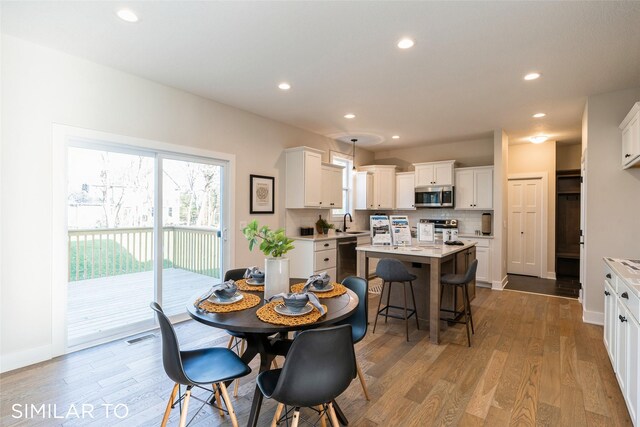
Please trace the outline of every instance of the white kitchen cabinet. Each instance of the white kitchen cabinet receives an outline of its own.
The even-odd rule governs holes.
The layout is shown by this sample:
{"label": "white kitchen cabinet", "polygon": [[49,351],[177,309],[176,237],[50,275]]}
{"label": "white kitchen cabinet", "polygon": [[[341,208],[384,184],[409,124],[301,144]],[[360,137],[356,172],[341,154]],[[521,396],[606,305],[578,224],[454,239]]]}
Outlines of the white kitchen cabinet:
{"label": "white kitchen cabinet", "polygon": [[466,237],[462,237],[461,240],[468,240],[476,243],[476,258],[478,261],[478,265],[476,273],[476,282],[491,283],[491,239],[477,239]]}
{"label": "white kitchen cabinet", "polygon": [[616,270],[617,261],[606,258],[604,287],[605,291],[604,343],[612,363],[616,378],[628,408],[630,417],[634,425],[638,426],[638,410],[640,403],[640,377],[638,373],[640,366],[640,298],[628,285],[624,276],[629,271],[626,267]]}
{"label": "white kitchen cabinet", "polygon": [[458,168],[455,172],[455,209],[462,210],[486,210],[493,209],[493,166],[488,166],[484,167]]}
{"label": "white kitchen cabinet", "polygon": [[295,248],[288,252],[288,256],[290,260],[290,277],[306,278],[313,274],[326,271],[335,281],[336,275],[337,247],[335,239],[330,239],[318,241],[299,239],[294,242]]}
{"label": "white kitchen cabinet", "polygon": [[396,173],[396,199],[395,208],[399,210],[415,210],[415,205],[414,172],[405,172],[401,173]]}
{"label": "white kitchen cabinet", "polygon": [[640,102],[636,102],[623,121],[620,125],[620,128],[622,132],[622,167],[626,169],[632,167],[640,167]]}
{"label": "white kitchen cabinet", "polygon": [[328,164],[322,164],[321,171],[322,180],[321,191],[321,206],[336,209],[342,208],[343,203],[342,202],[342,188],[343,172],[344,168],[343,166]]}
{"label": "white kitchen cabinet", "polygon": [[[364,180],[365,189],[364,190],[366,195],[369,190],[369,185],[372,185],[372,202],[365,206],[372,206],[367,209],[394,209],[395,199],[395,170],[396,166],[384,165],[370,165],[360,167],[361,171],[370,172],[372,175],[372,181]],[[362,186],[357,184],[358,192],[363,191],[359,189]],[[357,209],[364,209],[358,206]]]}
{"label": "white kitchen cabinet", "polygon": [[285,150],[286,162],[286,175],[285,179],[286,183],[286,208],[318,208],[323,207],[322,202],[322,151],[307,147],[297,147]]}
{"label": "white kitchen cabinet", "polygon": [[356,210],[368,210],[374,208],[373,185],[373,173],[366,171],[358,171],[355,175],[355,202],[354,206]]}
{"label": "white kitchen cabinet", "polygon": [[450,186],[454,185],[454,167],[455,161],[443,161],[441,162],[415,163],[413,165],[415,169],[415,178],[414,185],[415,187],[436,185],[441,186]]}

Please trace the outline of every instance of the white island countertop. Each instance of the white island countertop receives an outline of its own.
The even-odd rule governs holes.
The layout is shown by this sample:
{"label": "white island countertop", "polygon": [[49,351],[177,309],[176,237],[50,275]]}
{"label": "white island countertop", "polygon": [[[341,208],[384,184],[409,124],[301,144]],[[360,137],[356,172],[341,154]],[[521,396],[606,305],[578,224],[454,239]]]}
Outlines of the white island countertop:
{"label": "white island countertop", "polygon": [[398,254],[407,255],[430,258],[442,258],[469,248],[474,246],[478,243],[466,240],[461,240],[465,245],[451,245],[439,244],[415,246],[400,246],[363,245],[357,246],[355,250],[359,251],[372,252],[384,254]]}
{"label": "white island countertop", "polygon": [[636,296],[640,299],[640,260],[621,259],[604,257],[604,260],[606,264],[610,266]]}
{"label": "white island countertop", "polygon": [[294,240],[309,241],[321,241],[341,239],[353,237],[362,237],[371,235],[369,231],[361,231],[357,232],[349,232],[345,233],[341,232],[331,232],[327,235],[323,234],[317,234],[306,236],[291,236],[287,235],[287,237]]}

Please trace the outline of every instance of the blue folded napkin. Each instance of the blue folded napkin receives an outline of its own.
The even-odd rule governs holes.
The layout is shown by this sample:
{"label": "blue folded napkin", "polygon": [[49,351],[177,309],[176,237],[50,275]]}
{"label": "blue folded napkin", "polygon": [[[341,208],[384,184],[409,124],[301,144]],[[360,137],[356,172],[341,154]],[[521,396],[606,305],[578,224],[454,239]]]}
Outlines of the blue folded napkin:
{"label": "blue folded napkin", "polygon": [[236,293],[238,288],[236,283],[232,279],[212,286],[210,290],[209,290],[199,298],[199,302],[195,303],[196,308],[200,308],[200,304],[215,294],[218,297],[223,299],[227,298],[231,298]]}
{"label": "blue folded napkin", "polygon": [[323,272],[318,274],[312,275],[308,278],[302,290],[304,292],[308,291],[309,287],[314,284],[318,283],[318,290],[325,286],[329,284],[330,280],[330,277],[327,272]]}
{"label": "blue folded napkin", "polygon": [[247,268],[243,276],[243,278],[248,279],[246,278],[251,278],[253,274],[264,274],[260,268],[256,266],[252,266],[252,267]]}
{"label": "blue folded napkin", "polygon": [[293,300],[300,300],[307,301],[313,305],[323,316],[326,312],[324,308],[320,303],[317,297],[314,293],[310,292],[302,292],[300,293],[280,293],[272,296],[265,301],[269,302],[277,298]]}

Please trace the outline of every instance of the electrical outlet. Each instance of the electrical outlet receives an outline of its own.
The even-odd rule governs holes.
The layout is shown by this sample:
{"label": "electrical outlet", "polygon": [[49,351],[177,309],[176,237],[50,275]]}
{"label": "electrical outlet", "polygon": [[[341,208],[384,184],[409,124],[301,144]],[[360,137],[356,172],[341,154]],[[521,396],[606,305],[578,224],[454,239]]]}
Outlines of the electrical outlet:
{"label": "electrical outlet", "polygon": [[240,228],[240,230],[242,230],[247,226],[247,222],[245,221],[241,221],[239,222]]}

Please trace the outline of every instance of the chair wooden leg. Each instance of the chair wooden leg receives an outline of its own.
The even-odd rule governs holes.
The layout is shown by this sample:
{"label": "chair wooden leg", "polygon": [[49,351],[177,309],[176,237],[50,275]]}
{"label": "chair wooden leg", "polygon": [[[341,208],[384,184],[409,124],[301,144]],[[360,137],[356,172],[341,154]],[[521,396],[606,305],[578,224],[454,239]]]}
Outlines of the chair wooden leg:
{"label": "chair wooden leg", "polygon": [[282,411],[284,408],[284,404],[280,403],[279,402],[275,412],[274,417],[271,424],[271,427],[276,427],[278,423],[278,419],[280,418]]}
{"label": "chair wooden leg", "polygon": [[170,414],[174,400],[178,391],[179,385],[177,382],[174,386],[167,405],[161,425],[161,427],[165,427],[170,415]]}
{"label": "chair wooden leg", "polygon": [[186,425],[187,414],[188,410],[188,406],[191,395],[191,388],[187,387],[183,403],[182,411],[180,419],[179,427],[185,427]]}
{"label": "chair wooden leg", "polygon": [[224,386],[224,382],[220,382],[219,384],[226,407],[232,422],[233,427],[238,427],[238,424],[236,415],[232,405],[225,385]]}
{"label": "chair wooden leg", "polygon": [[[236,398],[238,397],[239,382],[240,379],[239,378],[235,380],[234,389],[234,394],[233,392],[234,398]],[[240,356],[244,353],[245,349],[245,345],[246,341],[245,339],[242,339],[240,346],[240,351],[239,356]]]}
{"label": "chair wooden leg", "polygon": [[328,403],[328,404],[330,420],[331,420],[332,427],[340,427],[335,411],[331,402]]}
{"label": "chair wooden leg", "polygon": [[213,384],[214,394],[214,395],[217,407],[218,405],[219,415],[222,417],[224,417],[224,411],[222,408],[222,403],[221,403],[219,390],[216,386],[216,384]]}
{"label": "chair wooden leg", "polygon": [[321,427],[326,427],[326,421],[325,416],[323,413],[324,409],[322,405],[318,405],[320,406],[316,406],[315,410],[316,408],[319,412],[320,410],[320,419]]}
{"label": "chair wooden leg", "polygon": [[272,366],[276,369],[279,369],[279,366],[275,358],[274,358],[272,362]]}
{"label": "chair wooden leg", "polygon": [[235,336],[234,338],[234,336],[230,336],[227,348],[230,349],[232,348],[234,341]]}
{"label": "chair wooden leg", "polygon": [[375,330],[377,325],[377,321],[379,316],[381,304],[383,298],[385,286],[385,282],[383,281],[382,289],[381,292],[379,302],[376,313],[376,318],[375,316],[373,331],[372,333],[375,333]]}
{"label": "chair wooden leg", "polygon": [[370,399],[368,391],[366,384],[365,379],[359,365],[356,360],[356,362],[357,374],[361,384],[365,397],[367,401],[370,401]]}
{"label": "chair wooden leg", "polygon": [[292,427],[298,427],[300,415],[300,408],[295,407],[292,422]]}

